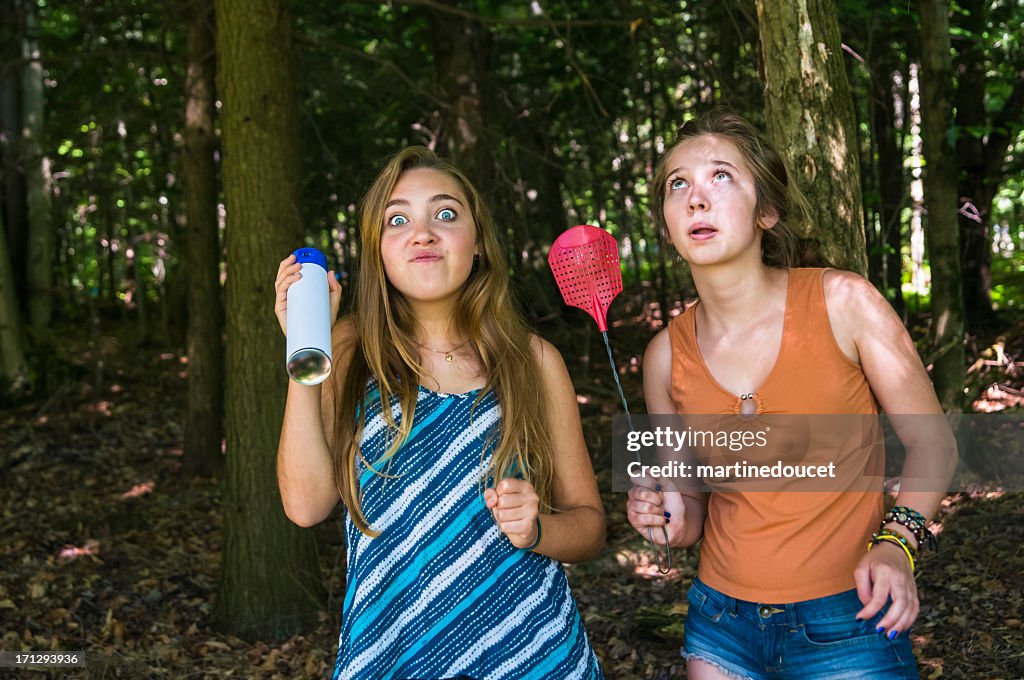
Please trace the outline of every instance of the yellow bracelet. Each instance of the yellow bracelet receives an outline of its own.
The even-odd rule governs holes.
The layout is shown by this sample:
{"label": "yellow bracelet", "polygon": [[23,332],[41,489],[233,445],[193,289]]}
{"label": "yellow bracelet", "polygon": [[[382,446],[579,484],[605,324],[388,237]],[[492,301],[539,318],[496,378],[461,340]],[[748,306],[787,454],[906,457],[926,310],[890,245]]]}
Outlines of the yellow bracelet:
{"label": "yellow bracelet", "polygon": [[868,545],[868,551],[870,551],[876,544],[883,541],[892,543],[897,545],[901,548],[908,558],[911,568],[913,574],[916,570],[916,566],[914,558],[909,548],[895,536],[885,535],[881,535],[873,539]]}

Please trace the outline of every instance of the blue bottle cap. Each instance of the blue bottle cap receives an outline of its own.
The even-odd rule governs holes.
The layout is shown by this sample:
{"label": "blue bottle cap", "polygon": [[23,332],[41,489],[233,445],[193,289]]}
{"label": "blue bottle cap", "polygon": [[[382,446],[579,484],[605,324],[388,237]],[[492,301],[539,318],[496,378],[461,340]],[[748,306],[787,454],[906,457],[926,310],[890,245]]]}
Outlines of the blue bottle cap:
{"label": "blue bottle cap", "polygon": [[309,247],[304,247],[293,251],[298,263],[308,263],[318,265],[326,271],[327,269],[327,260],[325,255],[315,248]]}

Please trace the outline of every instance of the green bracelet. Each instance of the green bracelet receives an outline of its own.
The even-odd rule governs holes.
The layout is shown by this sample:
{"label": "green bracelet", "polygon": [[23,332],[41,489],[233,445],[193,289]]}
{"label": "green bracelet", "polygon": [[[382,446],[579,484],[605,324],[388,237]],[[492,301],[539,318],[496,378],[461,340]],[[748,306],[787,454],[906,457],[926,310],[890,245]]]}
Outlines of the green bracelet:
{"label": "green bracelet", "polygon": [[539,544],[541,540],[542,536],[542,526],[538,515],[535,521],[536,521],[537,531],[537,535],[536,539],[533,544],[522,549],[529,551],[535,549]]}

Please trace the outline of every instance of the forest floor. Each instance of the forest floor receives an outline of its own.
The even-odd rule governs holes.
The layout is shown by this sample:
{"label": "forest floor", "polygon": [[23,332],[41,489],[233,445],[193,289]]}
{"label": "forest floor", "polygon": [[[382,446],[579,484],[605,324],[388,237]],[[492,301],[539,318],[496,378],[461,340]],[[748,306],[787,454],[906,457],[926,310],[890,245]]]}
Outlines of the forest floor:
{"label": "forest floor", "polygon": [[[161,678],[321,678],[334,666],[343,582],[342,525],[337,515],[315,528],[330,596],[316,630],[286,640],[249,642],[213,631],[210,620],[221,558],[221,488],[216,480],[187,478],[180,469],[187,366],[179,351],[130,347],[122,338],[128,332],[112,324],[95,343],[70,343],[66,349],[67,369],[49,398],[0,412],[0,508],[0,650],[84,650],[87,667],[54,671],[0,671],[0,677]],[[697,550],[673,551],[674,567],[667,577],[659,575],[644,541],[629,528],[624,515],[625,494],[611,492],[610,453],[611,415],[620,411],[599,337],[582,316],[571,330],[563,325],[559,342],[577,384],[585,427],[608,516],[608,545],[597,560],[567,568],[586,627],[608,679],[661,679],[686,677],[679,652],[686,609],[685,590],[695,573]],[[943,544],[939,553],[926,558],[918,581],[923,611],[911,633],[923,678],[1024,678],[1024,495],[990,485],[947,497],[938,520]],[[1024,372],[1014,358],[1024,358],[1024,323],[1015,323],[972,345],[974,366],[967,382],[977,410],[1021,412]],[[635,318],[611,330],[630,403],[640,412],[639,356],[654,327],[639,307]]]}

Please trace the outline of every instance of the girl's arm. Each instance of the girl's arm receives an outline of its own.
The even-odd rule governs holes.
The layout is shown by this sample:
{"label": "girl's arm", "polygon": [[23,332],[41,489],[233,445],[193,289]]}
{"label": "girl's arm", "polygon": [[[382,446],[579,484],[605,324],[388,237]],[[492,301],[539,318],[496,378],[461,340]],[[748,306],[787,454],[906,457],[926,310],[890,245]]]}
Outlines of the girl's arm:
{"label": "girl's arm", "polygon": [[[929,519],[935,514],[955,470],[957,459],[956,443],[922,362],[902,322],[882,295],[865,279],[849,272],[828,270],[824,283],[830,322],[837,342],[850,359],[859,363],[880,405],[906,449],[906,459],[896,504],[912,507]],[[916,544],[912,534],[899,525],[892,525],[895,530],[903,532]]]}
{"label": "girl's arm", "polygon": [[[696,492],[683,492],[653,489],[635,486],[630,492],[627,507],[627,516],[633,528],[646,537],[648,527],[665,526],[671,547],[689,547],[701,539],[707,512],[707,494]],[[671,397],[672,360],[670,339],[668,329],[663,329],[651,340],[644,355],[643,368],[644,391],[648,414],[672,414],[677,411]],[[654,536],[656,541],[661,532],[655,532]]]}
{"label": "girl's arm", "polygon": [[[320,385],[305,386],[289,380],[277,459],[277,476],[282,502],[286,515],[298,525],[308,527],[325,519],[340,498],[333,487],[333,469],[328,443],[332,434],[326,426],[333,422],[331,399],[322,399],[322,393],[333,391]],[[334,323],[340,306],[341,288],[332,270],[328,272],[330,318],[332,323],[332,355],[335,361],[328,385],[340,385],[346,364],[344,351],[339,351],[339,341],[352,333],[351,323]],[[275,313],[282,331],[287,336],[287,291],[301,276],[301,265],[293,252],[280,263],[275,282]]]}
{"label": "girl's arm", "polygon": [[336,486],[332,455],[328,443],[334,439],[335,395],[339,394],[356,336],[351,319],[342,319],[332,328],[332,353],[335,359],[330,378],[320,385],[308,386],[289,380],[285,410],[277,456],[277,478],[285,512],[289,519],[299,526],[310,527],[327,518],[340,499]]}
{"label": "girl's arm", "polygon": [[548,415],[547,419],[553,453],[553,469],[552,504],[557,511],[552,514],[543,514],[540,518],[542,529],[541,541],[534,550],[562,562],[579,562],[595,557],[604,546],[606,533],[605,515],[590,457],[584,440],[577,396],[563,358],[553,345],[537,336],[532,336],[531,346],[543,377]]}
{"label": "girl's arm", "polygon": [[[896,504],[910,507],[929,519],[935,514],[955,470],[957,457],[956,444],[926,371],[902,322],[879,292],[866,280],[852,273],[829,270],[824,281],[826,301],[835,339],[850,359],[859,362],[872,390],[906,449],[906,458]],[[891,597],[893,604],[879,625],[890,634],[906,631],[917,616],[919,609],[916,587],[907,557],[899,546],[891,543],[880,543],[862,559],[855,572],[859,595],[865,606],[857,616],[862,619],[872,617]],[[901,525],[890,523],[887,527],[902,534],[915,546],[916,540],[911,532]]]}
{"label": "girl's arm", "polygon": [[[532,485],[527,481],[508,478],[501,480],[496,487],[485,492],[485,500],[502,530],[518,548],[530,547],[534,551],[562,562],[578,562],[594,558],[603,548],[605,540],[605,516],[594,473],[583,435],[576,394],[563,359],[555,346],[533,335],[531,347],[543,378],[547,409],[547,421],[552,447],[553,458],[552,513],[538,512],[538,499]],[[537,532],[537,520],[540,524],[539,543]]]}

